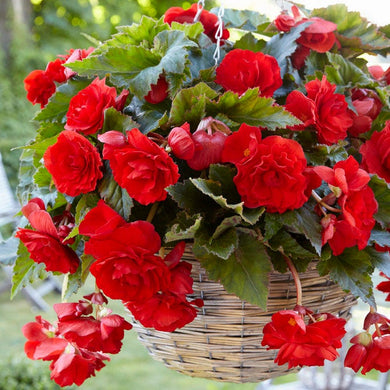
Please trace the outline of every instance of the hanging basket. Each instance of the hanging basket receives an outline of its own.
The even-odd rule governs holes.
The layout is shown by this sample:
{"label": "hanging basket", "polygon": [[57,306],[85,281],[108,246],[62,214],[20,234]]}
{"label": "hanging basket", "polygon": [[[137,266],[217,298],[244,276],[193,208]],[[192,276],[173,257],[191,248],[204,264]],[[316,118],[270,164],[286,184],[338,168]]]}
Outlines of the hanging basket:
{"label": "hanging basket", "polygon": [[[269,296],[267,306],[267,311],[241,300],[234,295],[228,293],[220,283],[208,279],[207,273],[190,252],[186,252],[182,258],[192,264],[193,292],[190,298],[200,298],[204,300],[204,305],[193,322],[173,332],[164,332],[142,327],[137,321],[133,324],[141,342],[155,360],[162,362],[168,367],[186,375],[227,382],[243,383],[248,382],[258,382],[293,372],[285,366],[279,366],[274,363],[277,351],[267,349],[261,346],[263,326],[270,321],[272,314],[280,310],[294,308],[296,300],[296,294],[294,282],[290,273],[283,274],[276,272],[270,273]],[[357,302],[353,296],[342,291],[340,287],[325,277],[320,277],[316,269],[315,264],[311,264],[305,273],[300,274],[303,291],[303,304],[314,311],[332,313],[346,319],[350,317],[350,308]]]}

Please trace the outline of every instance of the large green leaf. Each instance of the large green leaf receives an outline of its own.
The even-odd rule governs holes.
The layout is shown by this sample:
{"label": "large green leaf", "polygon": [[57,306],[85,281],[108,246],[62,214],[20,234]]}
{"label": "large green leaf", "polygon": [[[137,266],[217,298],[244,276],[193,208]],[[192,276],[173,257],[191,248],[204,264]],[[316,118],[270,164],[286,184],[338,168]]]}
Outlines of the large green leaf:
{"label": "large green leaf", "polygon": [[238,238],[237,231],[234,227],[239,223],[233,219],[227,217],[212,235],[209,234],[209,229],[204,225],[196,231],[195,238],[196,246],[200,247],[207,252],[208,255],[216,256],[221,259],[226,260],[230,257],[238,245]]}
{"label": "large green leaf", "polygon": [[304,272],[311,261],[315,258],[314,254],[306,249],[297,242],[288,232],[284,230],[280,230],[270,241],[269,239],[269,244],[273,251],[278,252],[287,256],[287,257],[295,259],[294,263],[296,267],[299,272]]}
{"label": "large green leaf", "polygon": [[149,92],[152,84],[156,84],[161,74],[165,73],[170,74],[176,74],[180,81],[177,81],[175,86],[170,86],[171,93],[175,93],[189,73],[188,66],[188,49],[192,47],[197,47],[196,43],[188,38],[183,31],[169,31],[165,30],[160,32],[154,37],[153,44],[151,48],[138,45],[129,45],[118,47],[116,46],[108,47],[104,53],[97,55],[92,55],[80,62],[74,62],[68,66],[80,74],[89,76],[96,75],[103,77],[107,74],[110,74],[110,80],[117,86],[129,89],[132,93],[141,98]]}
{"label": "large green leaf", "polygon": [[[384,272],[386,275],[390,275],[390,253],[388,252],[379,252],[372,247],[367,247],[366,246],[365,251],[369,254],[371,262],[373,266],[374,267],[380,271]],[[386,241],[389,245],[390,241],[390,240]]]}
{"label": "large green leaf", "polygon": [[105,202],[121,215],[125,219],[127,220],[131,214],[131,210],[133,206],[133,201],[126,190],[118,185],[115,181],[110,170],[106,166],[106,172],[103,179],[98,186],[98,190],[101,198],[105,200]]}
{"label": "large green leaf", "polygon": [[382,179],[375,175],[373,175],[370,180],[369,185],[374,192],[375,198],[378,203],[378,211],[374,216],[377,221],[384,227],[390,226],[390,185],[388,184]]}
{"label": "large green leaf", "polygon": [[106,109],[104,113],[104,122],[102,131],[105,132],[105,131],[116,130],[122,132],[133,129],[133,128],[137,128],[140,126],[129,116],[121,113],[111,106],[110,108]]}
{"label": "large green leaf", "polygon": [[278,62],[279,66],[281,70],[281,77],[283,78],[285,73],[287,72],[288,64],[287,57],[291,56],[296,50],[298,45],[295,41],[300,37],[301,33],[313,22],[305,22],[293,28],[287,33],[274,35],[267,43],[266,47],[264,48],[263,52],[272,56],[275,57]]}
{"label": "large green leaf", "polygon": [[357,66],[351,62],[340,55],[335,53],[329,53],[328,51],[327,55],[330,65],[325,67],[327,78],[329,82],[337,84],[339,86],[351,87],[366,86],[370,85],[373,83],[372,79]]}
{"label": "large green leaf", "polygon": [[66,301],[78,292],[79,288],[83,286],[89,274],[89,266],[96,260],[92,256],[88,255],[80,255],[81,264],[75,273],[71,274],[66,274],[64,278],[62,293],[62,300]]}
{"label": "large green leaf", "polygon": [[48,275],[45,270],[45,266],[43,263],[39,264],[34,262],[30,257],[29,253],[26,248],[22,242],[20,242],[17,253],[17,258],[14,265],[13,272],[12,284],[11,293],[11,299],[24,287],[30,284],[39,279],[45,279]]}
{"label": "large green leaf", "polygon": [[202,218],[200,214],[197,214],[189,216],[184,212],[180,212],[177,216],[175,223],[171,227],[165,234],[165,242],[170,242],[188,239],[193,240],[196,232],[199,228],[202,222]]}
{"label": "large green leaf", "polygon": [[337,256],[332,256],[329,260],[319,262],[318,269],[321,275],[329,273],[330,278],[338,283],[342,289],[349,291],[354,295],[375,308],[376,306],[375,299],[373,293],[373,284],[370,276],[373,271],[372,261],[368,252],[363,250],[359,251],[356,247],[345,249],[341,255]]}
{"label": "large green leaf", "polygon": [[257,31],[257,27],[265,23],[269,23],[269,18],[265,15],[259,13],[255,11],[247,10],[229,9],[225,9],[223,18],[224,24],[226,28],[235,28],[242,29],[248,31]]}
{"label": "large green leaf", "polygon": [[390,40],[380,31],[376,25],[371,23],[366,19],[361,16],[359,12],[348,12],[347,7],[343,4],[335,4],[324,8],[313,10],[312,16],[318,16],[337,24],[336,36],[341,45],[340,51],[343,56],[356,56],[365,52],[380,52],[384,54],[390,50]]}
{"label": "large green leaf", "polygon": [[167,191],[172,198],[178,205],[181,208],[186,210],[190,214],[195,214],[210,211],[215,209],[215,202],[210,198],[197,189],[195,185],[189,180],[184,180],[183,182],[179,182],[166,188]]}
{"label": "large green leaf", "polygon": [[259,96],[259,88],[249,89],[241,96],[231,91],[226,92],[216,101],[207,101],[206,108],[208,115],[215,116],[222,113],[231,120],[239,124],[244,123],[249,125],[266,127],[271,130],[278,128],[284,128],[287,126],[292,126],[301,122],[288,112],[281,106],[276,105],[274,99]]}
{"label": "large green leaf", "polygon": [[243,202],[235,203],[231,204],[222,193],[222,188],[220,183],[213,180],[205,179],[191,179],[190,180],[198,190],[212,199],[220,206],[225,209],[233,212],[244,218],[242,219],[251,224],[254,224],[262,214],[264,210],[261,208],[250,210],[246,209]]}
{"label": "large green leaf", "polygon": [[199,121],[205,117],[206,112],[205,110],[207,98],[212,99],[216,97],[217,93],[206,84],[202,82],[193,87],[184,89],[177,93],[177,94],[173,100],[169,119],[171,124],[179,126],[186,122],[193,123],[199,123]]}
{"label": "large green leaf", "polygon": [[36,115],[34,119],[38,121],[47,121],[65,123],[66,121],[66,114],[69,108],[69,103],[72,97],[76,95],[80,91],[88,86],[91,82],[91,80],[81,79],[74,80],[70,79],[67,83],[63,84],[57,88],[57,92],[51,97],[48,104]]}
{"label": "large green leaf", "polygon": [[118,33],[113,35],[112,37],[100,45],[91,55],[97,55],[102,53],[112,47],[140,46],[151,47],[155,36],[160,32],[170,28],[167,24],[163,23],[163,19],[156,20],[153,18],[148,17],[144,15],[141,19],[140,23],[134,23],[130,25],[122,26],[117,27]]}
{"label": "large green leaf", "polygon": [[207,271],[210,278],[221,282],[227,291],[236,295],[240,298],[246,301],[259,306],[265,310],[267,305],[268,291],[268,277],[271,267],[268,254],[263,244],[255,236],[244,233],[239,233],[239,241],[238,246],[230,257],[226,260],[221,259],[216,256],[211,255],[203,248],[195,243],[193,248],[195,256],[199,259]]}
{"label": "large green leaf", "polygon": [[266,41],[261,39],[257,39],[252,33],[249,32],[243,36],[233,44],[235,49],[249,50],[254,52],[258,52],[263,51],[266,44]]}
{"label": "large green leaf", "polygon": [[269,239],[280,233],[278,233],[282,227],[285,227],[292,233],[302,234],[308,239],[318,255],[321,255],[322,243],[322,237],[321,235],[322,229],[318,215],[314,211],[314,206],[312,203],[308,203],[298,209],[289,211],[282,214],[272,213],[267,213],[265,216],[265,238]]}

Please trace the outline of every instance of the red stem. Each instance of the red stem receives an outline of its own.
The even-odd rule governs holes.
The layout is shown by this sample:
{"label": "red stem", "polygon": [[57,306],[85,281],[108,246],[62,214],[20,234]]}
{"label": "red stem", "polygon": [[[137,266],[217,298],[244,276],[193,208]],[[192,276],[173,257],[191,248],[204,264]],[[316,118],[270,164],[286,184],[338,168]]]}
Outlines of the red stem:
{"label": "red stem", "polygon": [[297,271],[294,265],[291,260],[291,259],[286,256],[284,256],[284,258],[291,273],[293,277],[296,289],[297,296],[296,300],[296,304],[300,306],[302,306],[302,287],[300,279]]}

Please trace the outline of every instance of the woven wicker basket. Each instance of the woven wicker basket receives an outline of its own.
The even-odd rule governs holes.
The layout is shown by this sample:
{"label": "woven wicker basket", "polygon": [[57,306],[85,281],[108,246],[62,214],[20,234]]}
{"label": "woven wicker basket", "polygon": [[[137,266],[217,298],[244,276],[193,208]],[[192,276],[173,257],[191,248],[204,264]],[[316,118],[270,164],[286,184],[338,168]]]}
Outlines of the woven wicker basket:
{"label": "woven wicker basket", "polygon": [[[194,321],[186,326],[171,333],[147,329],[135,322],[133,324],[139,338],[154,359],[162,362],[170,368],[187,375],[220,381],[240,383],[249,382],[258,382],[292,372],[286,365],[280,367],[273,362],[277,351],[269,351],[261,346],[263,326],[269,321],[272,314],[283,309],[292,309],[295,305],[295,285],[290,273],[282,274],[275,272],[270,275],[269,297],[266,312],[255,306],[242,301],[234,295],[227,293],[221,284],[208,279],[206,272],[194,258],[191,253],[185,253],[184,259],[192,264],[192,275],[194,281],[192,298],[203,298],[204,306]],[[345,293],[336,285],[324,277],[319,276],[313,264],[305,273],[300,274],[303,291],[303,304],[315,311],[337,314],[344,318],[349,317],[351,307],[357,302],[353,296]]]}

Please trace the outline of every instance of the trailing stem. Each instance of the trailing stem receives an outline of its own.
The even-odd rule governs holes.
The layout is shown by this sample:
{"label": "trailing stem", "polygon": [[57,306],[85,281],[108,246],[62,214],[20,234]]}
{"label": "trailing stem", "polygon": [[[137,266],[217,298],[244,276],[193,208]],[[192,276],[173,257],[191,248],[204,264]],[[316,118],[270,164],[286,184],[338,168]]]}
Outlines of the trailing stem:
{"label": "trailing stem", "polygon": [[297,296],[296,300],[296,304],[300,306],[302,306],[302,288],[299,276],[297,271],[293,263],[289,257],[285,256],[284,257],[284,258],[291,273],[293,277],[296,289]]}

